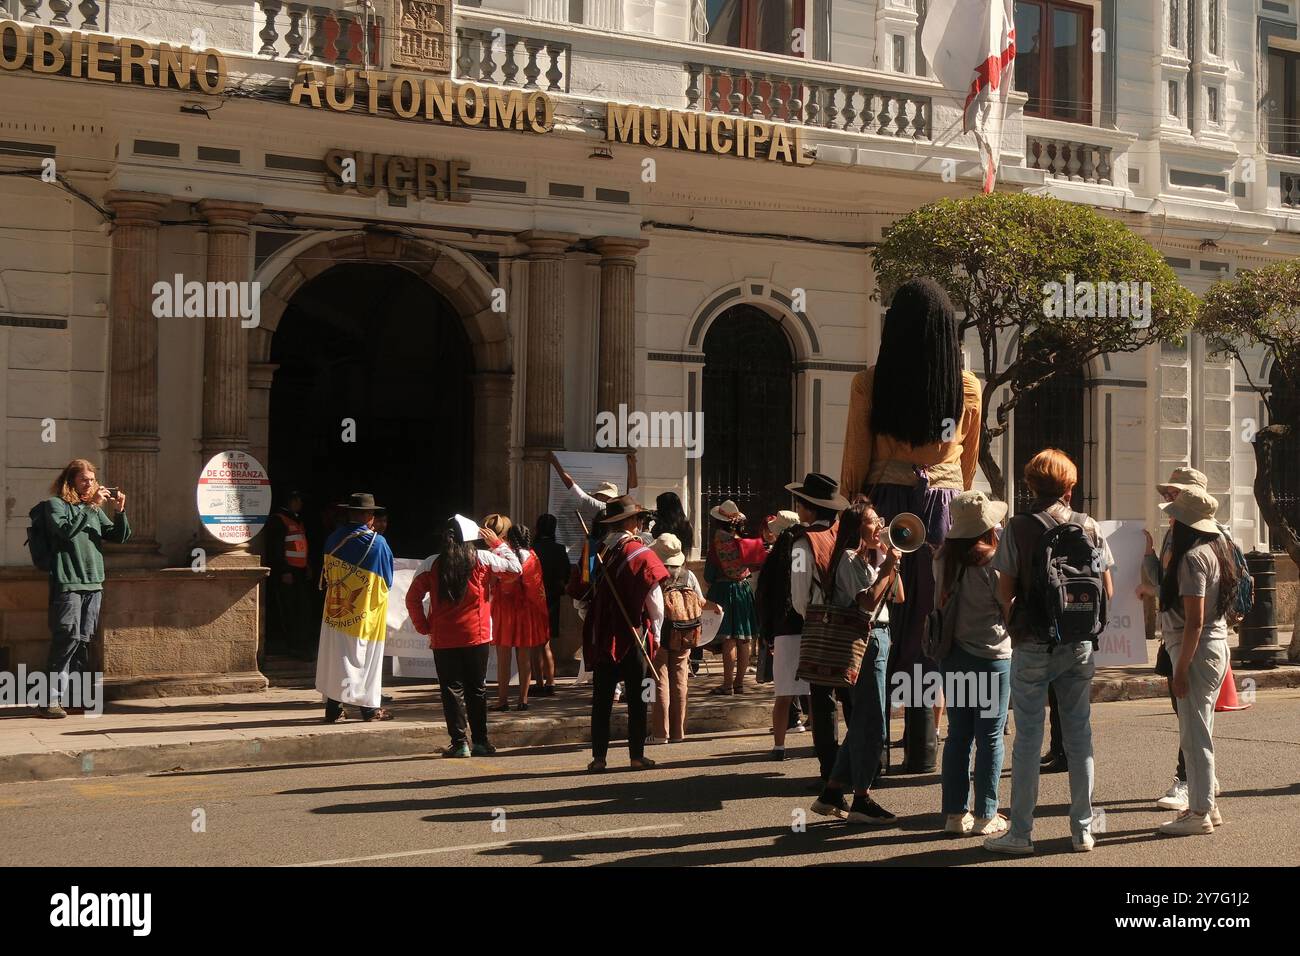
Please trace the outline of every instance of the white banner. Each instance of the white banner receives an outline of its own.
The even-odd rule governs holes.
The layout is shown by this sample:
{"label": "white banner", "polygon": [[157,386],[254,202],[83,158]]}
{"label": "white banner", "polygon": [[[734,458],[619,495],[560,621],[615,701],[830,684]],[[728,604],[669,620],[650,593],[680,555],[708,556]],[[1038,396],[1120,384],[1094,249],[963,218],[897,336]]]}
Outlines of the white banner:
{"label": "white banner", "polygon": [[[602,482],[609,481],[617,485],[621,493],[627,493],[627,460],[624,454],[581,452],[555,452],[561,465],[579,487],[589,493]],[[571,562],[578,563],[581,559],[583,537],[580,524],[575,513],[577,498],[551,468],[547,510],[557,518],[557,541],[566,547]]]}
{"label": "white banner", "polygon": [[1111,570],[1114,594],[1108,602],[1108,623],[1101,636],[1095,658],[1098,667],[1127,665],[1148,663],[1144,607],[1136,592],[1140,579],[1140,568],[1145,551],[1144,520],[1115,520],[1097,522],[1109,546],[1116,565]]}

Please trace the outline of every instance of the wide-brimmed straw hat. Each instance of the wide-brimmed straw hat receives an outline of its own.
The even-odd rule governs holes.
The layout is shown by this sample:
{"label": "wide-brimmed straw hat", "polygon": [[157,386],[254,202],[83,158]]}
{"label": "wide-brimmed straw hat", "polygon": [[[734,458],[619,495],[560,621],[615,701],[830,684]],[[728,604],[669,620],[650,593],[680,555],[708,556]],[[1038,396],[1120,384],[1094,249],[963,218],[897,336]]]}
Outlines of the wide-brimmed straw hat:
{"label": "wide-brimmed straw hat", "polygon": [[1162,493],[1173,492],[1180,492],[1194,487],[1206,490],[1208,486],[1208,480],[1205,474],[1198,470],[1187,466],[1183,466],[1174,469],[1167,482],[1157,484],[1157,490]]}
{"label": "wide-brimmed straw hat", "polygon": [[605,501],[609,501],[619,497],[620,493],[617,485],[612,482],[606,481],[600,484],[590,492],[591,497]]}
{"label": "wide-brimmed straw hat", "polygon": [[728,499],[711,509],[709,513],[710,517],[723,522],[730,523],[739,520],[744,520],[746,517],[733,500]]}
{"label": "wide-brimmed straw hat", "polygon": [[599,519],[597,523],[608,523],[621,522],[635,516],[650,513],[630,496],[625,495],[613,499],[606,504],[605,515]]}
{"label": "wide-brimmed straw hat", "polygon": [[1006,516],[1009,508],[1007,503],[990,499],[983,491],[973,490],[963,492],[955,496],[949,504],[949,511],[952,521],[946,537],[968,539],[979,538],[992,528],[1000,524]]}
{"label": "wide-brimmed straw hat", "polygon": [[650,546],[651,550],[658,556],[666,567],[679,567],[685,563],[686,557],[682,550],[680,538],[670,533],[665,533],[654,539]]}
{"label": "wide-brimmed straw hat", "polygon": [[353,493],[347,502],[339,503],[337,507],[353,511],[375,511],[380,507],[376,503],[373,495],[368,493]]}
{"label": "wide-brimmed straw hat", "polygon": [[838,491],[838,482],[825,474],[817,473],[808,473],[803,481],[788,484],[784,487],[797,497],[815,506],[840,511],[849,507],[849,502]]}
{"label": "wide-brimmed straw hat", "polygon": [[1218,506],[1218,500],[1202,488],[1194,486],[1182,490],[1173,501],[1160,505],[1161,510],[1170,517],[1199,531],[1217,533],[1219,529],[1214,517]]}
{"label": "wide-brimmed straw hat", "polygon": [[767,529],[774,535],[779,535],[788,529],[800,523],[800,519],[794,511],[782,510],[769,517],[766,522]]}

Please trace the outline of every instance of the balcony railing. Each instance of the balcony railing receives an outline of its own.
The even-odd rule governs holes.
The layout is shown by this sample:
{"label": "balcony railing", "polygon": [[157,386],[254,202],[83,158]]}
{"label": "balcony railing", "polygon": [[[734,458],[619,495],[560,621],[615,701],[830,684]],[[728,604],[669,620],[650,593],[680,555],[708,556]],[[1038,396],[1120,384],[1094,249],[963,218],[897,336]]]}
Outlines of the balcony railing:
{"label": "balcony railing", "polygon": [[457,49],[455,60],[456,75],[459,79],[533,90],[544,89],[553,92],[569,92],[570,61],[571,45],[563,42],[517,35],[459,26],[456,31]]}
{"label": "balcony railing", "polygon": [[73,8],[72,0],[0,0],[0,19],[10,19],[58,27],[101,30],[106,28],[107,19],[106,15],[107,1],[102,5],[92,0],[82,0],[76,7],[76,14],[70,16]]}
{"label": "balcony railing", "polygon": [[835,130],[913,140],[931,139],[932,104],[929,96],[857,82],[762,69],[694,63],[687,63],[686,106],[708,112],[759,117],[789,123]]}
{"label": "balcony railing", "polygon": [[1300,173],[1292,172],[1281,172],[1279,177],[1280,191],[1280,202],[1283,207],[1290,208],[1300,208]]}
{"label": "balcony railing", "polygon": [[1043,170],[1051,177],[1077,182],[1083,182],[1108,186],[1113,185],[1112,147],[1077,141],[1030,135],[1026,139],[1026,164],[1028,168]]}
{"label": "balcony railing", "polygon": [[343,9],[344,0],[331,0],[331,5],[312,5],[301,3],[285,3],[280,0],[257,0],[265,24],[256,35],[262,41],[257,54],[271,58],[313,61],[345,67],[377,66],[381,63],[382,18],[364,15]]}

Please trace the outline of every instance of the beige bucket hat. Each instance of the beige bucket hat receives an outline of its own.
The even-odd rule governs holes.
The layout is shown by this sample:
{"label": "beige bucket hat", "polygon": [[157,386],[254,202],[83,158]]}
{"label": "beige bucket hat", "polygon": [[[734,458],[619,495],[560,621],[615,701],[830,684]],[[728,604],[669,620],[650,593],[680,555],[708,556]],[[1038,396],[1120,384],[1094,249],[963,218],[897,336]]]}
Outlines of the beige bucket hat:
{"label": "beige bucket hat", "polygon": [[983,491],[973,490],[963,492],[955,496],[949,504],[949,512],[952,522],[947,534],[947,538],[978,538],[994,527],[1002,523],[1006,516],[1009,508],[1008,503],[990,499]]}

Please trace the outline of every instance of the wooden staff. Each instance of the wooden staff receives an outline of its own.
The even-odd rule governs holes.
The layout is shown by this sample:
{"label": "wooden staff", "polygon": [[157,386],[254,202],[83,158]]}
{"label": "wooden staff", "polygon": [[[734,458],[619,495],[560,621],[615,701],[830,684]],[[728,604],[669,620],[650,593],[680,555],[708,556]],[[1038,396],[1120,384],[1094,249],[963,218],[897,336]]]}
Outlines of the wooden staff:
{"label": "wooden staff", "polygon": [[[599,577],[608,584],[610,591],[626,623],[633,634],[638,646],[646,660],[649,667],[653,670],[654,664],[648,652],[646,644],[623,603],[619,594],[608,576],[602,573]],[[580,511],[574,509],[586,537],[590,539],[589,529]],[[595,557],[603,573],[604,569],[603,558],[599,551],[595,551]]]}

